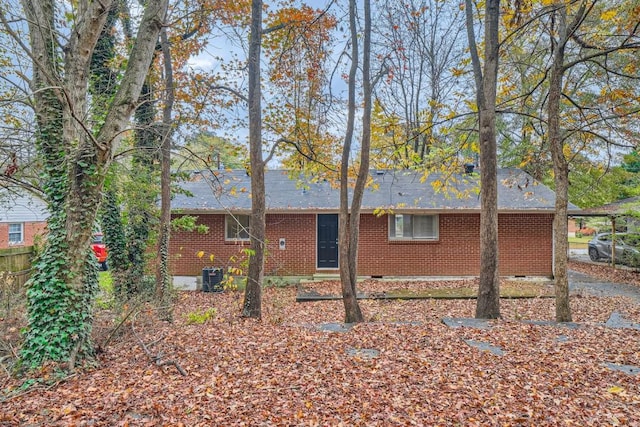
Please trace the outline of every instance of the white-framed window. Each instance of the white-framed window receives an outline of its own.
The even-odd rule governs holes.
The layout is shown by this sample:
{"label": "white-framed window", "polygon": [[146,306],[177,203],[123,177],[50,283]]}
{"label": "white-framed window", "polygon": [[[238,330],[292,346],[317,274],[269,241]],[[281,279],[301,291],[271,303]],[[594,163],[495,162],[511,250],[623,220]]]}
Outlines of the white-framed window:
{"label": "white-framed window", "polygon": [[437,240],[439,237],[439,219],[438,215],[394,214],[396,215],[389,215],[389,240]]}
{"label": "white-framed window", "polygon": [[227,214],[225,217],[225,240],[236,241],[249,241],[249,233],[250,215],[240,215],[238,214],[234,215]]}
{"label": "white-framed window", "polygon": [[8,230],[9,234],[8,237],[8,241],[10,245],[22,244],[24,240],[23,223],[10,223],[8,226]]}

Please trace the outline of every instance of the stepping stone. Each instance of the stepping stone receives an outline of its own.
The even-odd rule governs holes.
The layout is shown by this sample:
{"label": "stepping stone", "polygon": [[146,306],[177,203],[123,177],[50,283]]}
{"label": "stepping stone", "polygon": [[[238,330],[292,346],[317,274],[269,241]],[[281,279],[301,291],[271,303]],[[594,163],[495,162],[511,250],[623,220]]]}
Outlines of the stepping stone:
{"label": "stepping stone", "polygon": [[371,359],[378,358],[380,354],[380,351],[376,349],[367,349],[347,348],[346,354],[350,356],[362,359],[370,360]]}
{"label": "stepping stone", "polygon": [[605,325],[610,328],[620,328],[629,329],[640,330],[640,324],[631,322],[625,318],[621,313],[615,311],[611,313],[611,314]]}
{"label": "stepping stone", "polygon": [[500,347],[492,345],[488,343],[480,341],[472,340],[463,340],[468,345],[477,348],[483,351],[488,351],[495,355],[500,356],[504,356],[504,351]]}
{"label": "stepping stone", "polygon": [[624,365],[607,362],[603,364],[610,369],[616,371],[618,371],[626,373],[626,374],[635,376],[639,374],[640,374],[640,367],[631,365]]}
{"label": "stepping stone", "polygon": [[333,332],[344,333],[349,331],[353,328],[354,324],[352,323],[326,323],[324,324],[320,324],[318,327],[319,330],[325,332]]}
{"label": "stepping stone", "polygon": [[573,330],[581,328],[581,324],[573,322],[565,322],[547,321],[525,320],[524,319],[523,323],[540,326],[546,326],[565,327],[569,329],[573,329]]}
{"label": "stepping stone", "polygon": [[464,318],[451,318],[447,317],[442,319],[442,322],[446,325],[451,328],[457,328],[464,327],[480,329],[490,329],[491,327],[490,320],[486,319]]}

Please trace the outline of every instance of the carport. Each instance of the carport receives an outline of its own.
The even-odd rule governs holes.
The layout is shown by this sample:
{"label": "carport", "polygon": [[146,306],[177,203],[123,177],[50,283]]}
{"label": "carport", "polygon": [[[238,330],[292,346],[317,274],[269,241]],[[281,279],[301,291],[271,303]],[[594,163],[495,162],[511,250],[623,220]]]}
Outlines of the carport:
{"label": "carport", "polygon": [[636,222],[638,222],[640,206],[640,196],[624,199],[597,207],[584,209],[578,214],[570,215],[569,218],[592,217],[604,217],[609,218],[611,227],[612,241],[613,250],[611,256],[611,265],[615,268],[615,248],[617,225],[617,220],[621,218],[636,218]]}

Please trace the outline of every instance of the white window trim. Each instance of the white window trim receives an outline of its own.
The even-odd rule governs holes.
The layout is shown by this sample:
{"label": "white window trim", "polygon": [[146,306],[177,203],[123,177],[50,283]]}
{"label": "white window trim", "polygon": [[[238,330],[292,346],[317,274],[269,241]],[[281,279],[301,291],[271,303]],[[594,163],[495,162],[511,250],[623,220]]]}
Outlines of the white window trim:
{"label": "white window trim", "polygon": [[[404,214],[400,213],[398,214],[390,214],[388,224],[388,233],[387,233],[389,241],[439,241],[439,214]],[[395,236],[391,235],[391,221],[397,221],[397,215],[416,217],[414,216],[424,216],[433,217],[434,225],[434,229],[435,235],[426,237],[416,237],[412,236],[408,237],[403,236],[401,237],[396,237],[398,232],[396,227],[393,228],[397,231]],[[413,220],[412,222],[412,229],[413,227]]]}
{"label": "white window trim", "polygon": [[[24,223],[9,223],[8,226],[8,241],[9,245],[20,245],[24,243]],[[12,241],[11,239],[11,235],[13,234],[17,234],[17,232],[11,232],[11,226],[15,226],[16,225],[20,226],[20,240],[18,241]]]}
{"label": "white window trim", "polygon": [[239,217],[247,217],[248,219],[249,227],[247,227],[247,234],[251,233],[250,232],[250,215],[240,214],[225,214],[225,218],[224,231],[225,241],[232,242],[249,242],[251,237],[242,238],[244,237],[232,237],[228,236],[228,229],[229,221],[233,221],[235,222],[241,218]]}

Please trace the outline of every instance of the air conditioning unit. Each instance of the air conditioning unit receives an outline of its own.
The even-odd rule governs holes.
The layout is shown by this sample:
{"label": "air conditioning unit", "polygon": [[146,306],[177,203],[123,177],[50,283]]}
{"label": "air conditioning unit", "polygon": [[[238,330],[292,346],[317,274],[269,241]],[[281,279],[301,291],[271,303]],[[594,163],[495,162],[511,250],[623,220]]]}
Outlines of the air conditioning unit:
{"label": "air conditioning unit", "polygon": [[208,267],[202,269],[202,288],[203,292],[223,292],[224,288],[222,283],[223,277],[223,272],[221,268],[212,267]]}

